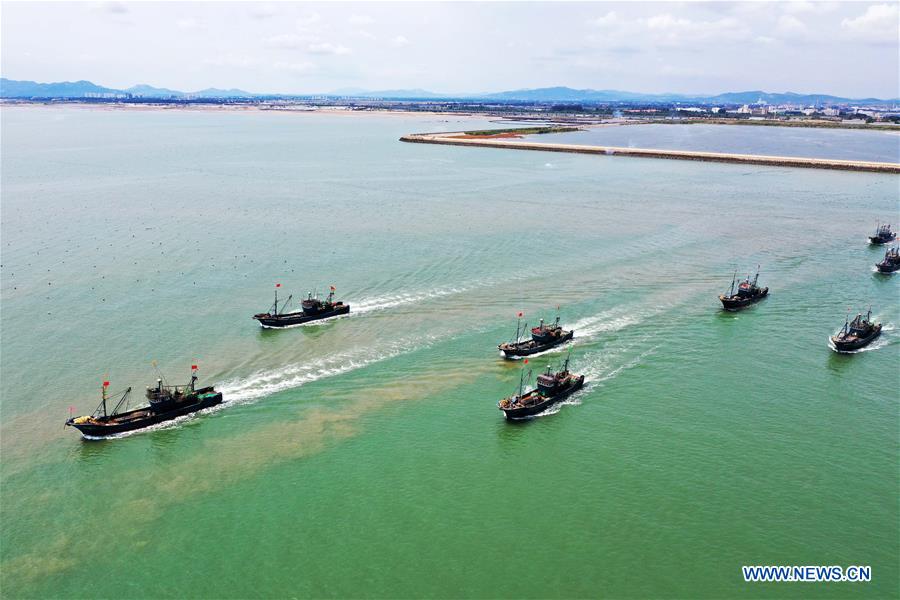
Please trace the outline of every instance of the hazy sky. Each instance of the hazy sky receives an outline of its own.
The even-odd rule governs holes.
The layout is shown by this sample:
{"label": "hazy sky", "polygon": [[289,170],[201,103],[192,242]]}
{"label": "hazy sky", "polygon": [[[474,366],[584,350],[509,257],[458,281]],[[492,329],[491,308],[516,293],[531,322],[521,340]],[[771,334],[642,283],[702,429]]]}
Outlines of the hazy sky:
{"label": "hazy sky", "polygon": [[439,92],[476,92],[562,85],[570,87],[655,92],[711,93],[755,89],[879,97],[900,97],[900,1],[880,2],[575,2],[420,3],[194,2],[2,3],[2,75],[7,78],[52,81],[87,79],[104,86],[122,88],[139,83],[188,91],[209,87],[238,88],[253,92],[311,93],[350,88],[382,89],[421,88]]}

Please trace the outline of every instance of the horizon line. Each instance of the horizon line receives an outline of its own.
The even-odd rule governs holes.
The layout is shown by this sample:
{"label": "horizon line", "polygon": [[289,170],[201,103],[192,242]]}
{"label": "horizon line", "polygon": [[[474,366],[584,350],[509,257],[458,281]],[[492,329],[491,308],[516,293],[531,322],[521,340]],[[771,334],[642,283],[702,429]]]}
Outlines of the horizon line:
{"label": "horizon line", "polygon": [[900,97],[888,98],[881,98],[874,96],[862,96],[854,97],[822,92],[770,91],[763,89],[747,89],[718,92],[648,92],[611,88],[571,87],[567,85],[553,85],[534,87],[520,87],[498,91],[478,92],[438,92],[420,87],[397,87],[382,89],[357,88],[356,92],[344,92],[338,90],[309,92],[253,92],[232,86],[228,87],[209,86],[201,89],[185,91],[166,86],[139,82],[124,88],[118,88],[96,83],[90,79],[81,79],[43,82],[29,79],[13,79],[0,74],[0,78],[9,81],[33,83],[39,85],[49,85],[87,83],[99,87],[122,92],[141,86],[163,89],[187,95],[210,90],[219,90],[223,91],[234,90],[254,96],[353,96],[357,94],[377,94],[381,92],[406,92],[418,91],[442,98],[477,98],[492,95],[558,89],[571,90],[577,92],[613,92],[627,94],[650,96],[666,96],[690,98],[705,98],[730,94],[758,93],[774,95],[827,96],[849,100],[876,100],[888,102],[900,101]]}

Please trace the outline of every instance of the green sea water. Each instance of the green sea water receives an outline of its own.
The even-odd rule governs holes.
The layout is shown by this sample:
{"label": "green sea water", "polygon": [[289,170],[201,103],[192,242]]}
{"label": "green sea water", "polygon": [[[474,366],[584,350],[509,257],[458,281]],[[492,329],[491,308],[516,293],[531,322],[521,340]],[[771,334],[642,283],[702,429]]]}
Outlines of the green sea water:
{"label": "green sea water", "polygon": [[[877,219],[900,222],[897,176],[399,143],[402,133],[490,127],[490,122],[426,116],[2,108],[2,307],[0,319],[0,594],[9,598],[493,597],[896,598],[900,560],[900,280],[872,272],[883,253],[865,243]],[[104,376],[115,390],[154,383],[153,360],[172,382],[187,381],[191,363],[226,395],[223,406],[149,431],[93,443],[62,426],[72,405],[80,415],[95,408]],[[543,416],[521,424],[505,423],[495,403],[516,389],[523,363],[501,361],[495,345],[514,336],[516,311],[531,324],[554,315],[559,304],[563,323],[575,327],[571,368],[587,375],[586,389]],[[334,284],[353,310],[348,318],[284,331],[261,330],[249,316],[271,306],[274,283],[296,296]],[[745,584],[741,565],[872,565],[870,583]],[[870,307],[886,333],[866,352],[837,356],[826,344],[848,311]],[[722,313],[715,296],[758,264],[771,297],[741,314]],[[563,358],[563,350],[532,359],[536,371]]]}

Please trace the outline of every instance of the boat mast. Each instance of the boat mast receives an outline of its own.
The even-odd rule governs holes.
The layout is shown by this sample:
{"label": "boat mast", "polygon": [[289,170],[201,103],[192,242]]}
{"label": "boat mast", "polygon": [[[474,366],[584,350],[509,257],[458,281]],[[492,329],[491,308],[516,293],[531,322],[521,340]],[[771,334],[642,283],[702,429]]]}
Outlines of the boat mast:
{"label": "boat mast", "polygon": [[278,288],[282,286],[281,285],[280,283],[276,283],[275,286],[275,299],[273,311],[273,315],[277,316],[278,314],[278,299],[277,294]]}
{"label": "boat mast", "polygon": [[[113,410],[113,416],[119,414],[119,410],[128,397],[132,389],[130,386],[125,391],[122,397],[116,405]],[[126,405],[126,411],[127,409],[127,403]]]}
{"label": "boat mast", "polygon": [[555,324],[558,328],[559,325],[560,319],[560,307],[561,306],[557,305],[557,314]]}
{"label": "boat mast", "polygon": [[523,316],[524,312],[518,312],[517,327],[516,335],[515,340],[516,338],[516,343],[518,343],[520,339],[520,330],[521,320]]}
{"label": "boat mast", "polygon": [[161,391],[164,383],[165,379],[161,371],[158,367],[158,361],[154,359],[151,363],[158,377],[158,390]]}
{"label": "boat mast", "polygon": [[109,380],[104,380],[102,384],[102,401],[103,413],[104,417],[107,417],[107,403],[106,405],[107,397],[107,389],[109,385]]}
{"label": "boat mast", "polygon": [[198,365],[192,363],[191,368],[191,380],[190,387],[192,392],[196,391],[195,390],[195,383],[198,378],[197,377],[196,373],[198,369]]}
{"label": "boat mast", "polygon": [[753,283],[753,287],[756,287],[757,285],[758,278],[760,267],[759,263],[758,265],[756,274],[754,277]]}
{"label": "boat mast", "polygon": [[736,268],[733,275],[733,281],[732,279],[729,295],[729,297],[734,295],[734,286],[736,279]]}
{"label": "boat mast", "polygon": [[520,383],[518,397],[520,400],[522,397],[523,389],[525,373],[525,367],[528,363],[527,357],[524,361],[522,370],[520,376]]}

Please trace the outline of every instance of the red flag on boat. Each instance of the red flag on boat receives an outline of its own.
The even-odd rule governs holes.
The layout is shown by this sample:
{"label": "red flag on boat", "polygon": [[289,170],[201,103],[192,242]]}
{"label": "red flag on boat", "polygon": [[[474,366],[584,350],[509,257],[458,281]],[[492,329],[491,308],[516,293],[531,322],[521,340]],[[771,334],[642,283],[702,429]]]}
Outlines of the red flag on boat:
{"label": "red flag on boat", "polygon": [[518,314],[518,318],[519,316],[520,318],[524,316],[524,313],[523,312],[519,312]]}
{"label": "red flag on boat", "polygon": [[337,290],[336,289],[334,285],[330,286],[330,290],[333,291]]}
{"label": "red flag on boat", "polygon": [[194,370],[198,370],[198,365],[194,364],[192,366],[191,364],[191,369]]}
{"label": "red flag on boat", "polygon": [[281,284],[280,283],[276,283],[275,286],[277,288],[281,287]]}
{"label": "red flag on boat", "polygon": [[111,384],[110,383],[109,381],[103,381],[103,387],[107,387]]}

